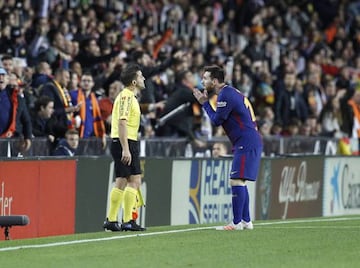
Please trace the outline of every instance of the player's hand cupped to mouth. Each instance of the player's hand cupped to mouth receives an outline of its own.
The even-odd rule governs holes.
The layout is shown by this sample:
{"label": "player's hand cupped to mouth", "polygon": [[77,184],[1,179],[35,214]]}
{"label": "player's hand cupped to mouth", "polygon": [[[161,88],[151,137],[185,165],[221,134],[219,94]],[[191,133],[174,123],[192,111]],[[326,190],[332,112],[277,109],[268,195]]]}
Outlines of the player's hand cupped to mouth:
{"label": "player's hand cupped to mouth", "polygon": [[200,104],[203,105],[207,100],[208,102],[208,95],[206,90],[203,91],[203,92],[196,88],[193,89],[193,94]]}

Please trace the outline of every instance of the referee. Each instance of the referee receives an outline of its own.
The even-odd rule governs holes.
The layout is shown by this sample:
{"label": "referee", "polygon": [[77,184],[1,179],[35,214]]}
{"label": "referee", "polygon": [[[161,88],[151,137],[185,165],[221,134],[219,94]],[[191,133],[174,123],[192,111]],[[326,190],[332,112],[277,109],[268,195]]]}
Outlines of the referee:
{"label": "referee", "polygon": [[[132,214],[142,205],[140,200],[142,200],[140,191],[141,179],[141,173],[139,153],[138,135],[141,113],[139,103],[136,96],[139,91],[145,88],[145,79],[139,66],[135,64],[128,64],[122,72],[121,79],[125,87],[118,95],[115,100],[112,113],[112,119],[111,136],[112,140],[111,147],[111,152],[115,165],[115,175],[116,173],[115,185],[110,194],[110,203],[109,212],[103,226],[105,230],[112,231],[144,231],[145,229],[137,224]],[[118,216],[118,212],[122,205],[124,209],[123,214],[123,223],[120,225],[117,220]]]}

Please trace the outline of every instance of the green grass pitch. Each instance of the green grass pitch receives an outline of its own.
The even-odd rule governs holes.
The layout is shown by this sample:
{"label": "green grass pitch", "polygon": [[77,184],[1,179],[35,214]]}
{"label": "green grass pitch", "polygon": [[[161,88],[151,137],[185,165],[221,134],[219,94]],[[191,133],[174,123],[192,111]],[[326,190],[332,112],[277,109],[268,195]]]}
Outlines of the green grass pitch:
{"label": "green grass pitch", "polygon": [[315,267],[359,267],[360,239],[360,216],[345,216],[332,218],[317,218],[276,221],[255,221],[254,230],[232,231],[216,231],[211,225],[198,225],[151,227],[146,232],[138,233],[129,232],[111,233],[104,232],[42,238],[5,241],[0,241],[0,267],[48,267],[127,267],[208,267],[296,267],[306,268]]}

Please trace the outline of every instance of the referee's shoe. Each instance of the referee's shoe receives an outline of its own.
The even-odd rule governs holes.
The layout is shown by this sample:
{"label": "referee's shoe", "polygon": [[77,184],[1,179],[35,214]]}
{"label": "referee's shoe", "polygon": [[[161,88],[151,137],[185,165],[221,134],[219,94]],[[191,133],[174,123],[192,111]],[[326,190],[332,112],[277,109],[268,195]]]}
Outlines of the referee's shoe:
{"label": "referee's shoe", "polygon": [[124,223],[121,225],[121,229],[124,231],[144,231],[147,229],[143,227],[142,227],[135,222],[135,220],[131,220],[128,222]]}
{"label": "referee's shoe", "polygon": [[104,222],[103,227],[105,230],[106,231],[111,231],[115,232],[118,231],[122,231],[122,229],[120,225],[119,225],[117,221],[112,221],[114,222],[109,221],[107,217],[106,220]]}

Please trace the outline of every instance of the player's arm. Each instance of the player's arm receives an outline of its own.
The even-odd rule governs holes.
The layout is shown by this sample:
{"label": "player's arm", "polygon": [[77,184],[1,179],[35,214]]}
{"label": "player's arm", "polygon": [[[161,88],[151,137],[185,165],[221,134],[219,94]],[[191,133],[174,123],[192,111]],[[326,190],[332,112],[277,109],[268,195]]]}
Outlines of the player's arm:
{"label": "player's arm", "polygon": [[216,111],[213,109],[209,101],[208,95],[206,90],[202,91],[198,90],[200,89],[193,89],[193,94],[198,101],[203,107],[209,116],[210,119],[214,125],[219,126],[227,119],[228,115],[230,112],[230,103],[228,103],[227,99],[232,99],[225,96],[227,95],[223,93],[219,94],[218,98]]}
{"label": "player's arm", "polygon": [[121,161],[125,164],[130,165],[131,163],[131,156],[128,143],[128,137],[127,124],[127,120],[125,119],[119,119],[119,124],[118,128],[119,132],[119,139],[121,144],[122,150],[122,156]]}
{"label": "player's arm", "polygon": [[218,97],[216,110],[215,112],[209,101],[206,101],[203,105],[204,110],[206,111],[209,116],[210,119],[215,126],[219,126],[223,124],[223,123],[228,117],[231,110],[231,98],[227,98],[224,94],[220,94]]}
{"label": "player's arm", "polygon": [[218,107],[216,111],[214,111],[209,102],[205,102],[203,106],[204,109],[207,113],[208,114],[211,121],[215,126],[219,126],[222,125],[225,120],[225,119],[222,114],[221,112],[220,114]]}

